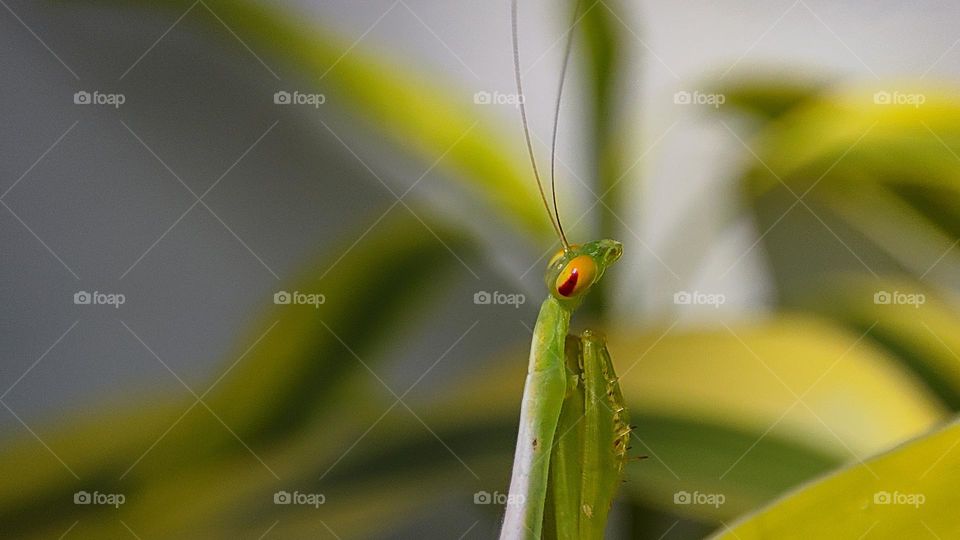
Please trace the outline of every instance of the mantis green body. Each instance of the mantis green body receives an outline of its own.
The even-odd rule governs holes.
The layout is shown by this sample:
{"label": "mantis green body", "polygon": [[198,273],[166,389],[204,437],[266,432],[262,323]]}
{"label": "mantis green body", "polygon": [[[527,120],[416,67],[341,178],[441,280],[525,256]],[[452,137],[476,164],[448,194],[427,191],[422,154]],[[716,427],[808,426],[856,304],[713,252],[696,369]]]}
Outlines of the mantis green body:
{"label": "mantis green body", "polygon": [[[507,506],[501,533],[501,540],[550,538],[588,540],[603,538],[608,514],[623,472],[630,433],[627,413],[611,359],[601,334],[587,330],[577,337],[569,334],[571,318],[591,288],[622,254],[621,244],[613,240],[599,240],[578,246],[569,244],[564,233],[557,207],[555,183],[555,163],[559,113],[564,80],[571,49],[573,31],[569,32],[556,105],[551,160],[552,213],[540,177],[532,147],[523,96],[518,43],[517,0],[512,0],[514,65],[520,112],[528,153],[541,198],[563,248],[548,264],[545,279],[549,294],[541,307],[534,331],[521,409],[520,422]],[[581,6],[577,0],[574,13],[575,21]]]}
{"label": "mantis green body", "polygon": [[[579,336],[568,335],[571,317],[590,287],[621,254],[620,243],[610,240],[602,240],[566,250],[552,262],[545,275],[551,293],[542,305],[534,332],[521,411],[521,417],[506,513],[501,535],[502,539],[537,539],[542,537],[580,539],[602,538],[608,512],[622,473],[630,430],[627,414],[604,339],[600,334],[587,330]],[[596,264],[596,273],[590,283],[569,298],[561,294],[556,284],[570,264],[583,256]]]}

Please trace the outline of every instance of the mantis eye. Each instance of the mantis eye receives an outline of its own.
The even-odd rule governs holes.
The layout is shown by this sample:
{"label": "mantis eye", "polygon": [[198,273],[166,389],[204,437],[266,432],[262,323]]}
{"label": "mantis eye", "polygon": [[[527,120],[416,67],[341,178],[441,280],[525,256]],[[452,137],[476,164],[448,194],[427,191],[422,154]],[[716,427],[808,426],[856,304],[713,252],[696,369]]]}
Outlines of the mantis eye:
{"label": "mantis eye", "polygon": [[558,276],[555,284],[557,292],[564,297],[571,297],[575,296],[592,285],[597,272],[596,264],[590,256],[584,255],[580,255],[571,260],[563,269]]}

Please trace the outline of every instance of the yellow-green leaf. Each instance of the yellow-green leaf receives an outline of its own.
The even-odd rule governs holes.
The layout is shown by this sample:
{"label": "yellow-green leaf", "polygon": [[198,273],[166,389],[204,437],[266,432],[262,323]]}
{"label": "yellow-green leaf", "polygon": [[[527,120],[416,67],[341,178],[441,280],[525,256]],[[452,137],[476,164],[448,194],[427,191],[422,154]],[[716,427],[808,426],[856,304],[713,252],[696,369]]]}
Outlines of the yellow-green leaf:
{"label": "yellow-green leaf", "polygon": [[792,492],[773,504],[719,532],[716,538],[743,540],[774,538],[783,539],[834,538],[955,538],[960,534],[960,518],[956,511],[956,487],[960,481],[960,451],[955,450],[960,437],[960,424],[954,423],[860,463],[856,463]]}

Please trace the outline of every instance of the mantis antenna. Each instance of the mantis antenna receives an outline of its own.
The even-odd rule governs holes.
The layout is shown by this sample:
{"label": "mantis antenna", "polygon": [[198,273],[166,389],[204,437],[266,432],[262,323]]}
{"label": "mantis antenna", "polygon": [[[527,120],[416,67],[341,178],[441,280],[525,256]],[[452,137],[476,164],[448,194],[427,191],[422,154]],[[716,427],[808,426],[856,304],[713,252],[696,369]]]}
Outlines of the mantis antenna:
{"label": "mantis antenna", "polygon": [[[559,223],[559,215],[555,221],[556,210],[551,211],[539,172],[533,150],[526,113],[525,102],[522,84],[522,78],[520,64],[518,36],[518,0],[513,0],[511,5],[513,52],[516,84],[517,88],[519,107],[526,146],[541,199],[547,212],[552,225],[560,240],[565,251],[569,251],[570,246]],[[556,200],[554,191],[554,201]]]}
{"label": "mantis antenna", "polygon": [[562,225],[558,209],[555,171],[557,142],[561,103],[565,79],[572,48],[574,29],[579,21],[578,17],[582,0],[577,0],[574,8],[573,21],[568,33],[562,65],[555,109],[551,148],[550,178],[553,208],[559,233],[564,243],[565,250],[569,248]]}

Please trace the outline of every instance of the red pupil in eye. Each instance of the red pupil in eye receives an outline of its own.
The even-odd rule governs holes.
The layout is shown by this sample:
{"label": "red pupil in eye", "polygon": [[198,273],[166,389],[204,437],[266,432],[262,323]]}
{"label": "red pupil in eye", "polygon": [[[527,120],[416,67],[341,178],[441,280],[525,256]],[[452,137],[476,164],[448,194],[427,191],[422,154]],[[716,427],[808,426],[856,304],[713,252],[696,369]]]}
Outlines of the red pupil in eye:
{"label": "red pupil in eye", "polygon": [[578,280],[578,270],[575,268],[571,270],[570,275],[563,284],[558,287],[558,291],[560,295],[568,297],[572,295],[576,287]]}

